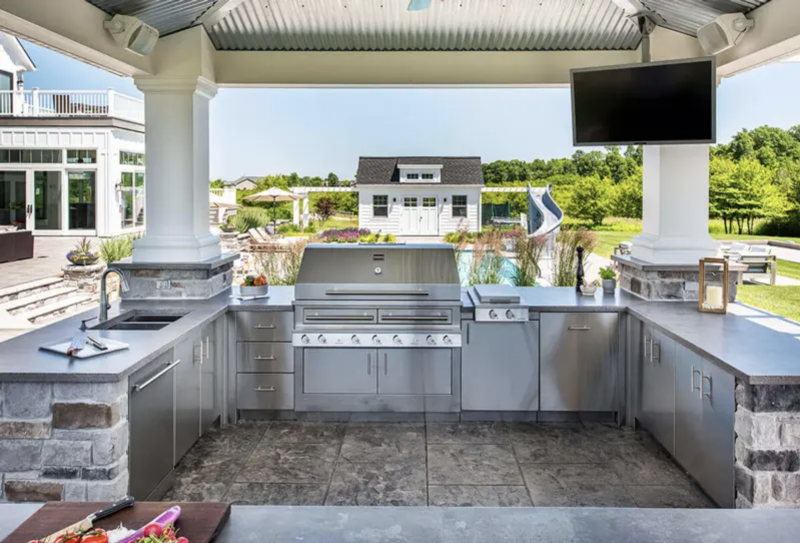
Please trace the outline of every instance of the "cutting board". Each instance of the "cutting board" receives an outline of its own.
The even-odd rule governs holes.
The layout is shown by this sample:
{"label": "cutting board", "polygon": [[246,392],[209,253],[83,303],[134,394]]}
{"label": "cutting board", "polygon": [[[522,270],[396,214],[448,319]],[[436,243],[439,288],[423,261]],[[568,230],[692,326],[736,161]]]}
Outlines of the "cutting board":
{"label": "cutting board", "polygon": [[[180,536],[187,537],[191,543],[210,543],[222,529],[230,516],[230,504],[220,503],[141,502],[137,502],[134,506],[116,513],[107,518],[95,522],[94,526],[108,530],[116,528],[121,523],[128,529],[136,530],[144,526],[167,509],[178,504],[183,511],[176,524]],[[44,537],[79,521],[110,503],[102,502],[48,502],[6,538],[2,543],[24,543]]]}

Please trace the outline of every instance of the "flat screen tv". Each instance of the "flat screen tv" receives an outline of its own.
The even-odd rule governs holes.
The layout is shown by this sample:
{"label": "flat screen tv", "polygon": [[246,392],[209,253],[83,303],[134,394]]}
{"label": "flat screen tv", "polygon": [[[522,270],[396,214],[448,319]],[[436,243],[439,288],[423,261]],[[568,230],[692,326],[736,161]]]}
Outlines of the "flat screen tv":
{"label": "flat screen tv", "polygon": [[709,58],[571,70],[571,88],[573,115],[573,136],[575,146],[642,144],[716,143],[716,68],[713,56]]}

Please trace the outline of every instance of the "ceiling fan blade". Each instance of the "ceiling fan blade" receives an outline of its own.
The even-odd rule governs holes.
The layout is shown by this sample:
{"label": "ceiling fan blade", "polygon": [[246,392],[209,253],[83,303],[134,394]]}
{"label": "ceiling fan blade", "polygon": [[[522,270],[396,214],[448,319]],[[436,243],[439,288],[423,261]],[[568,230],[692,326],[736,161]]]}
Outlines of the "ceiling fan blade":
{"label": "ceiling fan blade", "polygon": [[423,10],[430,7],[432,0],[410,0],[408,8],[408,11],[418,11]]}

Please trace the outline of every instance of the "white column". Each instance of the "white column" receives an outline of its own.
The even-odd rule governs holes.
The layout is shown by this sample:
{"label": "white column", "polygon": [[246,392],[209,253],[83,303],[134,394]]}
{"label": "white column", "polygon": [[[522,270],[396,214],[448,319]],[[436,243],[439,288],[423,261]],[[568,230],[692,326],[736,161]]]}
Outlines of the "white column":
{"label": "white column", "polygon": [[709,146],[705,144],[696,145],[644,146],[643,233],[633,238],[632,257],[653,263],[697,264],[698,259],[716,254],[718,244],[708,234],[709,190]]}
{"label": "white column", "polygon": [[308,226],[310,218],[310,212],[309,208],[310,200],[310,195],[306,195],[306,197],[302,200],[303,204],[303,209],[301,223],[301,228],[304,229]]}
{"label": "white column", "polygon": [[219,256],[221,252],[219,238],[209,232],[209,102],[218,90],[214,83],[202,77],[150,78],[136,78],[137,87],[145,94],[146,127],[145,131],[146,173],[146,235],[135,243],[132,261],[152,263],[183,262],[201,262]]}
{"label": "white column", "polygon": [[300,200],[294,200],[292,203],[292,223],[297,226],[301,225],[300,224]]}

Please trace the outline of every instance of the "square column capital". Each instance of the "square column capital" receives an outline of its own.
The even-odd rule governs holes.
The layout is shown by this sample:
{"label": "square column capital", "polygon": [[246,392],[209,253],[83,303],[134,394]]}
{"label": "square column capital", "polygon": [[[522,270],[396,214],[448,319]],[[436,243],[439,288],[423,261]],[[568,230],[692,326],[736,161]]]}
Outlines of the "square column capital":
{"label": "square column capital", "polygon": [[146,95],[159,93],[166,94],[198,94],[208,99],[214,98],[217,94],[218,88],[215,82],[202,76],[179,76],[169,77],[147,76],[134,77],[134,82],[137,88]]}

